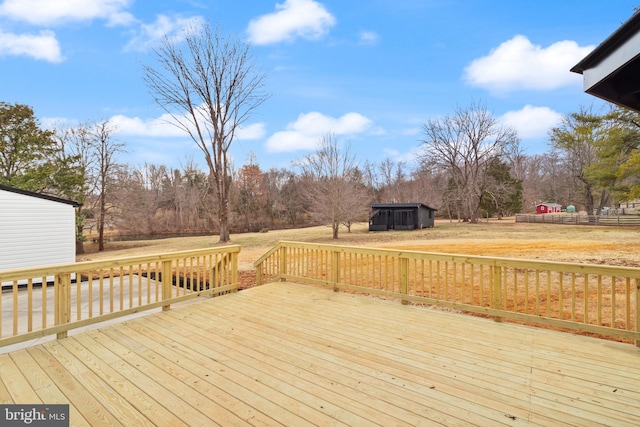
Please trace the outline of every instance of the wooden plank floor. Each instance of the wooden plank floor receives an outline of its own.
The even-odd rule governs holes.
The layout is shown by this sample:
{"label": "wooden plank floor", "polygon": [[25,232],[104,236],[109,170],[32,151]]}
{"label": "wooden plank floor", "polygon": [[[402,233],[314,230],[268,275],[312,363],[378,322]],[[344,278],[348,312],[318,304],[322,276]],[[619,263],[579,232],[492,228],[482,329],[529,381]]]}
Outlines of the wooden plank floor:
{"label": "wooden plank floor", "polygon": [[0,403],[71,403],[71,425],[123,425],[198,426],[221,425],[351,426],[454,425],[640,426],[640,350],[634,346],[510,324],[382,300],[287,283],[275,283],[80,333],[66,338],[0,355]]}

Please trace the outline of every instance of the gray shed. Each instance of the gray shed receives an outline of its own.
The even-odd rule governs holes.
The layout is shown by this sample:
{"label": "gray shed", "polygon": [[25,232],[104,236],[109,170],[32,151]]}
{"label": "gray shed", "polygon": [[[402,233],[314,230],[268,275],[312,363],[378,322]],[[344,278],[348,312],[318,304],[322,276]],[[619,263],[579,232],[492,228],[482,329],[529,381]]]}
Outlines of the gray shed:
{"label": "gray shed", "polygon": [[406,230],[410,230],[426,228],[432,228],[434,225],[434,217],[436,209],[430,207],[422,203],[394,203],[384,204],[372,204],[369,219],[369,231]]}

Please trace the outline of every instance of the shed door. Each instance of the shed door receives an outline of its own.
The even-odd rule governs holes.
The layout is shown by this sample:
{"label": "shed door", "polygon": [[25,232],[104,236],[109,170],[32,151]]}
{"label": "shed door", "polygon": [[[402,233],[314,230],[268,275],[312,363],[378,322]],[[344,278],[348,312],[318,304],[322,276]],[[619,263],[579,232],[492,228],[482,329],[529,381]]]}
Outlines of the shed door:
{"label": "shed door", "polygon": [[396,227],[400,227],[401,229],[405,229],[409,226],[414,227],[414,212],[411,210],[399,210],[394,212],[394,216],[395,222]]}

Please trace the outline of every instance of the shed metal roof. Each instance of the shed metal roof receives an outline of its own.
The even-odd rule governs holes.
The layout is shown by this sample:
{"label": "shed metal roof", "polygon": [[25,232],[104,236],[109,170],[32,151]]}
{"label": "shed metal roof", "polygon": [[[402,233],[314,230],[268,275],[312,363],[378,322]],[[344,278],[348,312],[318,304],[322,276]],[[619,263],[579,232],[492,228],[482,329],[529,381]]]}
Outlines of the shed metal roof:
{"label": "shed metal roof", "polygon": [[417,202],[413,202],[409,203],[382,203],[370,204],[371,208],[375,209],[386,208],[415,208],[424,207],[428,209],[436,211],[437,209],[431,207],[423,203]]}

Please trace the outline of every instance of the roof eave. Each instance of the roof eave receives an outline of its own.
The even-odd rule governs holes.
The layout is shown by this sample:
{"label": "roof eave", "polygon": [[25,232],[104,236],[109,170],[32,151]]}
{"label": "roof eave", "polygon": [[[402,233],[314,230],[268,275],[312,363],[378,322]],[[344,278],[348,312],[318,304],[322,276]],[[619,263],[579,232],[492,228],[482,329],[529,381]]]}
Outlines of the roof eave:
{"label": "roof eave", "polygon": [[589,69],[600,62],[609,55],[617,48],[630,38],[630,35],[640,30],[640,10],[637,11],[613,33],[584,58],[569,70],[572,72],[583,74],[584,70]]}
{"label": "roof eave", "polygon": [[76,201],[61,198],[44,194],[32,192],[27,190],[20,189],[18,188],[0,184],[0,190],[3,190],[32,197],[38,198],[42,199],[56,202],[70,205],[76,208],[82,206],[82,204]]}

